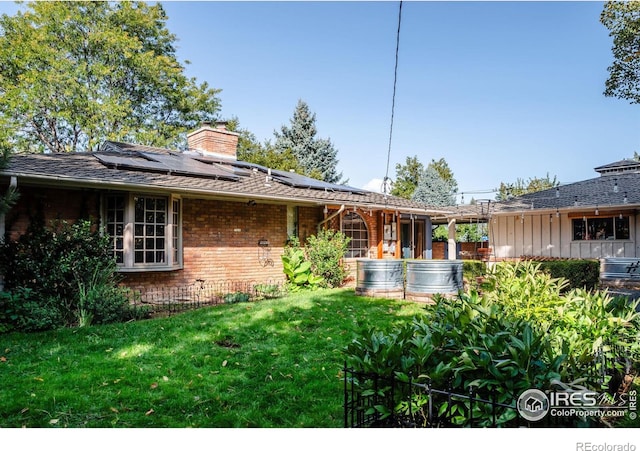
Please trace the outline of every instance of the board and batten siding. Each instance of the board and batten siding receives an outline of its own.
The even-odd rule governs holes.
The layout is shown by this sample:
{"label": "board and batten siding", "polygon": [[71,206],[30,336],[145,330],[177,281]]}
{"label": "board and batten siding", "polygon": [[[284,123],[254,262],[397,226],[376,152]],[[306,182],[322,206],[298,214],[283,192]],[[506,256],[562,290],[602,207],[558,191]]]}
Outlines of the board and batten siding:
{"label": "board and batten siding", "polygon": [[493,249],[495,259],[514,259],[524,256],[594,259],[609,257],[636,257],[640,255],[637,238],[640,234],[640,222],[637,215],[631,215],[630,220],[630,240],[597,240],[581,241],[573,240],[572,221],[565,212],[558,217],[553,213],[548,213],[539,214],[531,213],[494,216],[489,221],[489,244]]}

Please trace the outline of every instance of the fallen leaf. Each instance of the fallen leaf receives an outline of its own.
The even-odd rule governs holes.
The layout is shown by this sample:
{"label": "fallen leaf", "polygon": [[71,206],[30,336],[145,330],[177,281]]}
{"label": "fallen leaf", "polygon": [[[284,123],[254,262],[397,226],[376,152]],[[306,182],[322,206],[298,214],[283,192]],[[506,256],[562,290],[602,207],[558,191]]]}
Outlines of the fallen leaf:
{"label": "fallen leaf", "polygon": [[44,382],[44,379],[40,377],[36,377],[33,379],[40,382]]}
{"label": "fallen leaf", "polygon": [[48,422],[51,424],[57,424],[59,421],[59,419],[52,419]]}
{"label": "fallen leaf", "polygon": [[227,363],[228,363],[227,360],[225,360],[222,362],[222,366],[225,367],[226,367]]}
{"label": "fallen leaf", "polygon": [[0,356],[0,362],[5,362],[7,361],[6,357],[2,356],[1,358]]}
{"label": "fallen leaf", "polygon": [[151,384],[150,388],[152,389],[156,389],[158,387],[158,383],[155,382]]}
{"label": "fallen leaf", "polygon": [[167,376],[163,376],[163,380],[165,381],[169,381],[169,378]]}
{"label": "fallen leaf", "polygon": [[145,414],[147,416],[148,416],[154,413],[155,412],[154,409],[152,409],[148,410]]}
{"label": "fallen leaf", "polygon": [[117,409],[113,407],[111,407],[110,410],[115,413],[118,413],[119,412],[118,409]]}

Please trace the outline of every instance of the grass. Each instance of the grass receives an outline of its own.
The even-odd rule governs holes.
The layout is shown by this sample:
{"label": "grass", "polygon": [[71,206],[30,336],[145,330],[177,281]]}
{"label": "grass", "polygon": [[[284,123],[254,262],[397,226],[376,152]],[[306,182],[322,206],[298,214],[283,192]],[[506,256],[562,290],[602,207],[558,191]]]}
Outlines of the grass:
{"label": "grass", "polygon": [[424,307],[412,303],[354,296],[353,290],[341,289],[299,294],[280,299],[207,308],[166,318],[112,325],[60,330],[33,334],[11,334],[0,336],[0,427],[72,427],[181,428],[186,427],[337,428],[343,425],[343,385],[341,372],[344,360],[343,349],[357,335],[371,325],[382,328],[407,321]]}

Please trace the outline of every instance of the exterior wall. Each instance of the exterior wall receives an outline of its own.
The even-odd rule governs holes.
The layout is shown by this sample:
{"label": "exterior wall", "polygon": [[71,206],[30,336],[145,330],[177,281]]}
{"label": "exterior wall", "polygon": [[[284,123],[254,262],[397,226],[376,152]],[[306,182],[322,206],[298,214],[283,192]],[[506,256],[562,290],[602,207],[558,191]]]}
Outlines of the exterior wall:
{"label": "exterior wall", "polygon": [[15,240],[25,233],[32,220],[43,220],[45,224],[58,220],[72,223],[79,219],[87,219],[98,220],[100,216],[100,195],[95,191],[89,190],[41,189],[25,186],[18,186],[20,197],[17,204],[6,214],[4,226],[5,226],[6,237],[10,240]]}
{"label": "exterior wall", "polygon": [[630,227],[631,231],[629,240],[599,240],[577,241],[573,240],[572,219],[565,213],[558,217],[554,214],[546,213],[542,214],[525,214],[523,219],[521,215],[496,216],[489,221],[489,244],[494,250],[495,259],[515,259],[526,256],[587,259],[595,259],[609,257],[635,257],[640,254],[637,248],[637,238],[640,234],[640,223],[637,215],[632,215],[630,219]]}
{"label": "exterior wall", "polygon": [[[198,279],[203,279],[207,282],[281,282],[285,280],[281,259],[282,252],[287,239],[287,205],[259,204],[250,207],[244,202],[236,202],[194,199],[183,199],[182,220],[183,269],[177,270],[133,272],[122,272],[123,284],[133,289],[140,290],[160,286],[182,286],[192,284]],[[6,215],[5,224],[8,239],[16,239],[25,232],[31,221],[40,215],[47,223],[52,220],[64,220],[73,222],[79,218],[93,218],[97,222],[100,218],[100,193],[95,191],[32,188],[21,186],[19,203]],[[317,231],[317,225],[322,219],[322,207],[298,207],[297,224],[300,237],[304,240]],[[258,240],[269,240],[269,248],[258,246]]]}
{"label": "exterior wall", "polygon": [[[199,278],[208,282],[281,282],[285,280],[281,258],[287,238],[287,205],[258,204],[250,206],[243,202],[235,202],[193,199],[183,199],[183,270],[166,272],[125,273],[125,285],[140,290],[159,285],[175,285],[180,286],[192,284]],[[317,225],[323,216],[320,208],[298,207],[298,229],[301,242],[311,235],[316,233]],[[258,240],[269,240],[269,248],[258,246]]]}

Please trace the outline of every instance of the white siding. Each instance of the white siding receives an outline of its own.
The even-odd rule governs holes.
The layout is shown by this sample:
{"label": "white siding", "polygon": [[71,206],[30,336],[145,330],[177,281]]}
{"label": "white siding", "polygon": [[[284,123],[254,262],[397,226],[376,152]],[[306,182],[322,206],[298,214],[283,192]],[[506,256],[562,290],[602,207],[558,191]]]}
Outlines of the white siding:
{"label": "white siding", "polygon": [[574,241],[571,218],[562,213],[558,218],[554,213],[547,213],[541,214],[525,214],[523,219],[520,214],[513,214],[493,217],[489,222],[490,245],[494,250],[494,256],[500,259],[509,258],[518,258],[524,255],[531,256],[593,259],[608,257],[637,257],[640,253],[640,247],[636,239],[640,234],[640,223],[635,215],[630,218],[631,235],[629,240],[609,241]]}

